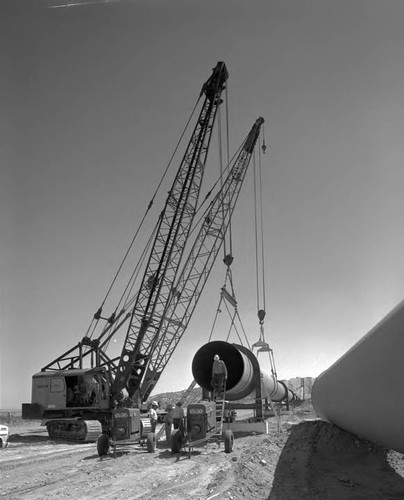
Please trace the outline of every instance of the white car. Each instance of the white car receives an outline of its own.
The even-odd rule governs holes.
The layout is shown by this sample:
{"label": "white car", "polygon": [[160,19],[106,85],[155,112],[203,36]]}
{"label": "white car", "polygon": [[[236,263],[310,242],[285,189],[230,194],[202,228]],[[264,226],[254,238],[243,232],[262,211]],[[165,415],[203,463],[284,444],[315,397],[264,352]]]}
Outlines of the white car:
{"label": "white car", "polygon": [[5,447],[7,447],[8,444],[9,430],[8,426],[0,424],[0,448]]}

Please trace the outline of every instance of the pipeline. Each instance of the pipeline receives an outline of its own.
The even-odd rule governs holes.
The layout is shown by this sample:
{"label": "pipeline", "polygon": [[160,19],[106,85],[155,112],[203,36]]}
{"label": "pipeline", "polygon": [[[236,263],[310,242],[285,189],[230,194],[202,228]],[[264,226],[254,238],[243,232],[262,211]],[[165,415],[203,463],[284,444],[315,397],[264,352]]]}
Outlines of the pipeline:
{"label": "pipeline", "polygon": [[192,372],[195,380],[204,390],[212,391],[211,381],[212,375],[211,375],[214,354],[218,354],[225,363],[228,371],[228,376],[226,386],[226,400],[233,401],[239,400],[249,395],[254,389],[261,386],[261,398],[270,398],[275,402],[292,402],[296,397],[292,391],[290,391],[284,383],[277,380],[273,375],[269,375],[261,371],[257,358],[250,350],[240,345],[232,344],[222,341],[213,341],[202,346],[196,353],[192,362]]}
{"label": "pipeline", "polygon": [[329,368],[318,377],[312,388],[312,402],[315,410],[320,418],[336,425],[345,430],[389,449],[404,453],[404,434],[403,430],[404,414],[404,401],[402,394],[404,383],[403,357],[404,353],[404,301],[402,301],[373,328]]}

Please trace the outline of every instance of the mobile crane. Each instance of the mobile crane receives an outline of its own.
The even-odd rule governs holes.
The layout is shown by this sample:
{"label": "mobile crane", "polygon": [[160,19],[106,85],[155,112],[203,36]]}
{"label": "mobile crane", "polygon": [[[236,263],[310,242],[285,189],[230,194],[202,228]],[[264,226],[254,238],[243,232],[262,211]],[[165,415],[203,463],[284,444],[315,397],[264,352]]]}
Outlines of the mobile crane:
{"label": "mobile crane", "polygon": [[[50,437],[89,441],[97,440],[98,454],[105,455],[110,444],[139,441],[146,437],[149,452],[154,449],[153,436],[147,432],[147,420],[142,419],[140,407],[151,393],[187,326],[217,253],[206,265],[203,272],[199,271],[199,280],[195,281],[195,264],[201,255],[193,250],[184,269],[194,269],[193,274],[177,280],[184,250],[192,229],[213,128],[228,74],[225,63],[219,62],[203,86],[199,97],[205,96],[196,124],[155,229],[153,242],[141,283],[136,295],[125,303],[131,306],[116,311],[108,318],[103,318],[102,306],[94,316],[94,321],[106,320],[99,337],[93,338],[87,335],[76,345],[44,367],[32,379],[32,402],[22,405],[22,418],[46,420]],[[106,351],[112,337],[126,325],[127,331],[121,355],[111,359]],[[219,248],[225,232],[225,226],[215,230],[209,218],[204,218],[207,234],[216,239]],[[124,389],[135,403],[135,408],[126,408],[120,405]],[[249,156],[255,144],[249,133],[246,143]],[[221,190],[221,201],[224,205],[227,195]],[[232,174],[234,178],[240,178],[239,168]]]}
{"label": "mobile crane", "polygon": [[[149,370],[154,377],[149,376],[143,385],[145,394],[149,394],[149,380],[153,380],[153,387],[182,337],[203,290],[223,242],[233,214],[237,201],[264,119],[261,117],[257,119],[240,149],[239,153],[229,167],[228,175],[203,215],[199,230],[192,247],[173,289],[173,300],[169,301],[165,313],[163,327],[160,328],[160,335],[155,338],[155,347],[149,360]],[[224,393],[223,400],[214,402],[202,402],[198,405],[190,405],[187,415],[187,424],[184,431],[174,430],[170,444],[172,452],[177,453],[187,442],[190,450],[195,446],[210,440],[221,441],[224,412]],[[111,443],[110,435],[103,433],[98,439],[98,451],[100,455],[106,454]],[[225,452],[231,452],[233,447],[233,432],[227,429],[224,434]],[[147,444],[150,451],[154,450],[153,436],[147,435]],[[230,267],[233,257],[229,254],[224,257],[224,263]]]}
{"label": "mobile crane", "polygon": [[[213,70],[212,75],[203,85],[198,100],[204,99],[197,121],[154,231],[154,239],[139,290],[133,299],[125,302],[131,306],[114,312],[109,318],[102,318],[102,305],[94,315],[94,321],[107,320],[100,335],[94,339],[87,335],[75,346],[42,368],[40,373],[34,375],[32,382],[32,403],[22,405],[22,417],[28,419],[39,418],[47,421],[48,432],[51,437],[61,437],[84,441],[95,440],[103,429],[111,429],[111,412],[118,404],[124,389],[139,402],[146,400],[157,379],[148,368],[148,362],[154,349],[161,330],[166,308],[171,296],[175,277],[195,215],[214,124],[228,76],[226,65],[220,61]],[[120,357],[111,359],[106,350],[111,338],[127,323],[126,339]],[[86,361],[90,368],[85,368]],[[134,419],[139,421],[139,414]]]}

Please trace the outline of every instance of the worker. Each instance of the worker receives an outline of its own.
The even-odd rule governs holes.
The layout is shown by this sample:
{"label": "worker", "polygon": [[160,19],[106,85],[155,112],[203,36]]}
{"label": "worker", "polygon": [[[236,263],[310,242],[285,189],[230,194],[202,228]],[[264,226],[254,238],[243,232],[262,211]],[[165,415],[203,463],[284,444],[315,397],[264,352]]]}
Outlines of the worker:
{"label": "worker", "polygon": [[169,404],[166,408],[165,426],[166,442],[168,446],[170,446],[173,421],[174,406],[170,405]]}
{"label": "worker", "polygon": [[154,433],[155,433],[156,426],[157,422],[157,414],[158,404],[156,401],[152,401],[151,408],[149,412],[150,423],[151,427],[151,432]]}
{"label": "worker", "polygon": [[183,434],[184,432],[184,428],[183,424],[184,416],[184,410],[183,410],[181,401],[177,402],[173,411],[173,419],[174,429],[180,429]]}
{"label": "worker", "polygon": [[79,380],[77,380],[77,382],[74,387],[73,391],[74,395],[74,406],[81,406],[81,386],[79,382]]}
{"label": "worker", "polygon": [[213,399],[223,393],[227,379],[228,374],[226,365],[223,360],[221,360],[218,354],[215,354],[212,369],[212,379],[211,384],[213,388]]}
{"label": "worker", "polygon": [[67,391],[66,404],[68,406],[74,406],[74,392],[72,388],[71,387],[67,387]]}

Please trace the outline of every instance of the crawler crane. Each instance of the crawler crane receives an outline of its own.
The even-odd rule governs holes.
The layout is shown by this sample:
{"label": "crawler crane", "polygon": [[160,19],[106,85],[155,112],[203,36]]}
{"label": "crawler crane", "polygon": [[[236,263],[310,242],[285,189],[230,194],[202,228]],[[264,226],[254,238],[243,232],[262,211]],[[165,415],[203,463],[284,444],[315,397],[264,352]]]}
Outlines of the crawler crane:
{"label": "crawler crane", "polygon": [[[50,437],[81,441],[97,441],[99,455],[107,453],[109,446],[146,440],[148,451],[154,451],[154,437],[148,430],[148,419],[143,418],[140,408],[152,392],[189,322],[224,237],[233,205],[229,200],[236,200],[248,162],[239,159],[251,156],[263,119],[257,120],[244,145],[237,161],[216,197],[202,223],[203,237],[199,235],[184,266],[180,269],[187,243],[192,231],[208,152],[216,116],[228,75],[225,63],[219,62],[202,88],[203,103],[196,124],[157,224],[141,283],[135,296],[125,302],[130,306],[116,311],[108,318],[103,317],[102,306],[94,316],[94,322],[105,321],[99,337],[85,336],[79,343],[54,360],[32,377],[32,402],[22,406],[23,418],[45,420]],[[111,340],[122,328],[126,328],[126,335],[121,354],[113,359],[106,353]],[[127,409],[122,403],[124,389],[136,406]],[[206,261],[206,239],[210,240],[209,257]],[[213,213],[212,208],[222,206],[219,214]],[[224,218],[218,223],[217,217]]]}

